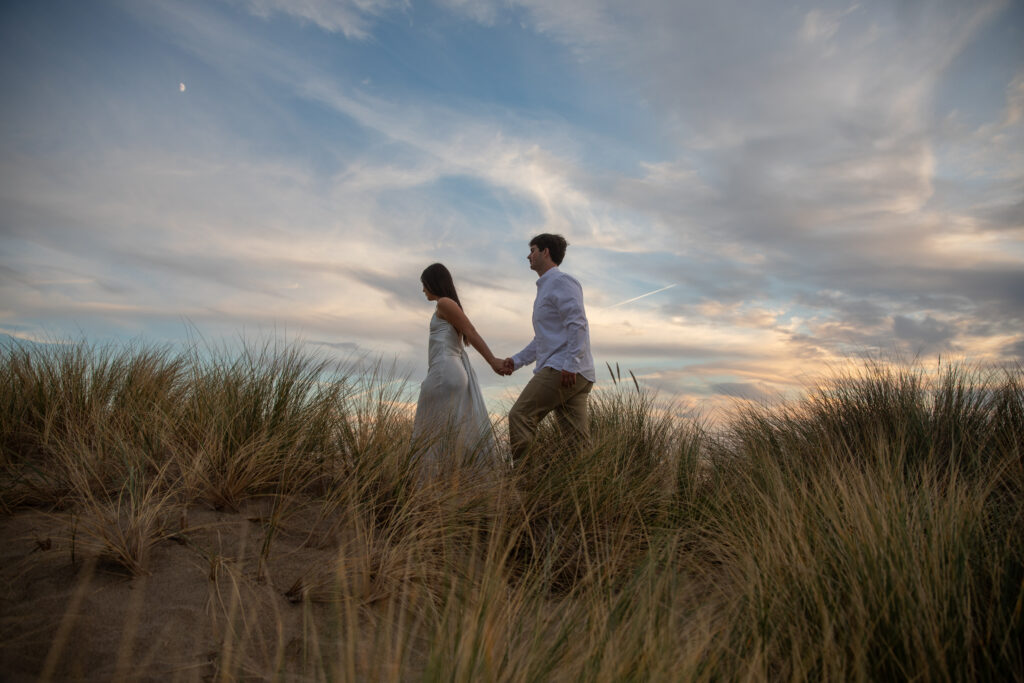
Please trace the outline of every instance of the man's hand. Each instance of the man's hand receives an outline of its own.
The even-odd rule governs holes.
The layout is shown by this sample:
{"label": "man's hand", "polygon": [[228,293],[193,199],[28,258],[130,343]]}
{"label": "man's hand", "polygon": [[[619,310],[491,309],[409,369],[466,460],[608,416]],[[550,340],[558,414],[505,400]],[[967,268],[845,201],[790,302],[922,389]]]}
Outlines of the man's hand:
{"label": "man's hand", "polygon": [[509,375],[513,373],[515,369],[514,362],[512,358],[505,358],[503,362],[504,374]]}
{"label": "man's hand", "polygon": [[490,363],[491,366],[495,373],[499,375],[504,376],[510,374],[506,370],[506,362],[502,359],[494,358]]}
{"label": "man's hand", "polygon": [[574,386],[576,382],[576,373],[570,372],[562,369],[561,374],[561,386],[564,388],[569,388]]}

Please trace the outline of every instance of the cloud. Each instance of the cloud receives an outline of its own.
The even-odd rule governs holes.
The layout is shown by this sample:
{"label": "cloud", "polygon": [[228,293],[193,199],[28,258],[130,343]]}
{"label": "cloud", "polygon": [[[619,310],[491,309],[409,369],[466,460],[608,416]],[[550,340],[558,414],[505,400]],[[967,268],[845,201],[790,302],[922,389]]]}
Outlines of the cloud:
{"label": "cloud", "polygon": [[763,402],[768,400],[769,398],[777,396],[777,392],[763,383],[723,382],[710,385],[710,390],[715,394],[719,394],[727,397],[745,399],[745,400]]}
{"label": "cloud", "polygon": [[737,345],[728,346],[716,346],[711,343],[701,343],[678,340],[674,342],[643,337],[631,338],[616,334],[604,335],[592,334],[592,342],[596,351],[603,357],[614,360],[637,359],[658,359],[673,358],[679,361],[688,358],[728,357],[732,358],[749,356],[752,352]]}
{"label": "cloud", "polygon": [[229,0],[241,5],[254,15],[267,19],[276,14],[281,14],[311,23],[328,32],[344,34],[346,38],[363,40],[369,37],[369,31],[375,18],[396,7],[402,7],[404,3],[394,0],[303,0],[299,2],[292,0]]}
{"label": "cloud", "polygon": [[1024,363],[1024,338],[1021,338],[1009,344],[1005,348],[1005,352],[1007,356],[1014,358],[1019,362]]}
{"label": "cloud", "polygon": [[956,331],[954,326],[939,321],[928,315],[919,320],[903,316],[894,316],[893,321],[893,328],[896,338],[907,341],[923,350],[931,350],[948,348],[950,340],[954,337]]}
{"label": "cloud", "polygon": [[503,8],[497,3],[492,0],[438,0],[439,4],[454,12],[467,16],[476,21],[486,25],[491,25],[496,22]]}
{"label": "cloud", "polygon": [[1007,87],[1006,92],[1006,106],[1003,119],[1001,123],[1002,127],[1007,128],[1014,126],[1020,123],[1024,117],[1024,74],[1018,74]]}
{"label": "cloud", "polygon": [[800,31],[801,38],[808,42],[816,42],[827,41],[833,37],[839,29],[842,16],[852,11],[855,6],[843,12],[834,11],[830,12],[817,9],[810,10],[805,14]]}
{"label": "cloud", "polygon": [[319,340],[310,340],[306,343],[316,346],[321,346],[333,349],[349,352],[356,352],[365,351],[360,345],[353,342],[334,342]]}

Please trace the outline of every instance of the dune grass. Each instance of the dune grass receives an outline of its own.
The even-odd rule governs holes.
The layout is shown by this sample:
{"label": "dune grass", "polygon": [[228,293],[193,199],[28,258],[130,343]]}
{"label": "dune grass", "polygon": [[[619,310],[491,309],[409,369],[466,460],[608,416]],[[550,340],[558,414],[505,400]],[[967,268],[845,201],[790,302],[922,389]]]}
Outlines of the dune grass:
{"label": "dune grass", "polygon": [[[403,381],[382,364],[335,366],[292,345],[265,344],[204,354],[163,347],[95,347],[85,344],[7,347],[0,363],[0,502],[5,530],[30,515],[45,515],[53,537],[5,537],[22,569],[9,575],[0,610],[0,664],[18,676],[107,678],[254,680],[1021,680],[1024,669],[1024,385],[1020,366],[994,371],[949,364],[933,369],[870,363],[825,379],[798,401],[766,406],[743,404],[713,429],[617,375],[591,397],[593,443],[579,451],[560,450],[554,425],[542,424],[541,447],[515,469],[457,466],[425,480],[418,471]],[[92,640],[74,625],[88,617],[86,588],[113,572],[123,578],[109,590],[136,591],[107,622],[112,637]],[[44,602],[28,588],[47,571],[69,578],[69,593]],[[147,645],[152,632],[181,644],[171,657]],[[186,620],[173,616],[195,590],[199,607]],[[151,606],[145,596],[174,580],[174,591]]]}

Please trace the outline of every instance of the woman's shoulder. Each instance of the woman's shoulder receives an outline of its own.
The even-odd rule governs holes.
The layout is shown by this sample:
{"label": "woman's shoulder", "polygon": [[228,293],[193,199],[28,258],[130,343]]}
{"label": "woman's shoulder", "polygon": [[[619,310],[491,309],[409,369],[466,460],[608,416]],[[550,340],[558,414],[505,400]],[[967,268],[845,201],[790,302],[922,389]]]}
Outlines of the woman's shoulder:
{"label": "woman's shoulder", "polygon": [[437,299],[436,314],[441,318],[446,320],[453,313],[459,309],[459,305],[452,299],[448,297],[441,297]]}

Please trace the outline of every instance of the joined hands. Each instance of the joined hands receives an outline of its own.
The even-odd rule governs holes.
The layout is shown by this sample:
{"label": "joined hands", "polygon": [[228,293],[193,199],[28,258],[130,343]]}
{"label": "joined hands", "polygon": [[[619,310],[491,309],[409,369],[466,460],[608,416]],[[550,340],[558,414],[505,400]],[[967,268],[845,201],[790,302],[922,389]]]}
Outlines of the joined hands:
{"label": "joined hands", "polygon": [[513,360],[510,358],[501,359],[495,358],[490,364],[493,370],[498,374],[502,376],[506,376],[511,375],[515,368]]}

